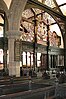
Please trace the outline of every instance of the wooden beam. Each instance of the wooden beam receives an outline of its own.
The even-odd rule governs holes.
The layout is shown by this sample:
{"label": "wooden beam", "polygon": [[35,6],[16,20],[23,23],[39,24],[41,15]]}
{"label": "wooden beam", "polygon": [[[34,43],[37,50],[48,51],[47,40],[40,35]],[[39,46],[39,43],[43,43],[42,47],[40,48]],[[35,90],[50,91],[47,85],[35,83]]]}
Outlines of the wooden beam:
{"label": "wooden beam", "polygon": [[66,19],[66,16],[65,16],[61,14],[56,11],[55,12],[53,8],[52,10],[52,8],[47,6],[47,5],[41,3],[36,0],[28,0],[28,2],[26,3],[30,4],[30,5],[42,10],[46,11],[48,13],[52,16],[53,15],[59,18],[61,18],[65,23]]}
{"label": "wooden beam", "polygon": [[21,24],[21,21],[25,21],[29,23],[34,24],[33,22],[28,20],[28,18],[22,17],[20,21]]}

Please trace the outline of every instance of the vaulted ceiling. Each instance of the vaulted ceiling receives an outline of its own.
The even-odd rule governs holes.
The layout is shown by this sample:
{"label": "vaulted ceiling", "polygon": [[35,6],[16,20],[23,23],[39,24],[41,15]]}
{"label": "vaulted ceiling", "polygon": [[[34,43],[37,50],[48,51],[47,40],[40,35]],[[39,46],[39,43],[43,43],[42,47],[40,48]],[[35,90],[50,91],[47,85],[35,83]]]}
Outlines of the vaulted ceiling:
{"label": "vaulted ceiling", "polygon": [[[66,0],[37,0],[42,3],[43,3],[52,8],[60,13],[64,15],[66,15]],[[8,9],[9,8],[12,0],[4,0],[4,1],[7,5]]]}

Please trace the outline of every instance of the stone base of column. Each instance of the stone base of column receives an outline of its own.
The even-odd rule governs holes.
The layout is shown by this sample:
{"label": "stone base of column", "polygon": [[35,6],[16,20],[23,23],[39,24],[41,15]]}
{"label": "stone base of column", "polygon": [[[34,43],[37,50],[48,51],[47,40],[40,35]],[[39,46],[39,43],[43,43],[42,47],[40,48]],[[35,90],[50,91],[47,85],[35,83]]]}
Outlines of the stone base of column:
{"label": "stone base of column", "polygon": [[14,62],[14,64],[10,65],[9,63],[9,69],[8,67],[9,71],[9,76],[21,77],[20,76],[20,62]]}

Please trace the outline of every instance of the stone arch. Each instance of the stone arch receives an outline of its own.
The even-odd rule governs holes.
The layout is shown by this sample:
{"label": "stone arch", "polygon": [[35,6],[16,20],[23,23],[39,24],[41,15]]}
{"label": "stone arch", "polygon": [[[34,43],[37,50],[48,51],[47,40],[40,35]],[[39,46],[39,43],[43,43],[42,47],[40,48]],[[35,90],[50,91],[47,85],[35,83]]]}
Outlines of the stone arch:
{"label": "stone arch", "polygon": [[[30,8],[37,8],[41,10],[43,10],[46,11],[48,14],[52,16],[52,18],[56,21],[57,24],[57,23],[61,32],[62,37],[63,37],[63,32],[60,25],[59,24],[57,18],[55,16],[57,16],[56,14],[58,13],[55,13],[53,10],[54,10],[46,5],[43,4],[43,5],[42,4],[39,4],[39,2],[37,0],[35,0],[35,2],[33,2],[33,0],[31,0],[32,2],[30,2],[30,0],[28,0],[27,4],[26,4],[26,6],[25,6],[25,11],[26,9],[30,9]],[[64,38],[63,38],[63,44],[64,44]],[[33,3],[35,3],[36,2],[36,4],[34,5]],[[53,15],[53,13],[55,14]],[[44,7],[46,7],[44,8]],[[54,15],[56,15],[54,16]],[[59,15],[58,16],[59,17]],[[61,17],[62,18],[62,16]],[[42,5],[42,6],[41,6]],[[44,5],[44,6],[43,6]],[[64,21],[63,21],[64,22]]]}
{"label": "stone arch", "polygon": [[[8,18],[9,22],[9,29],[12,30],[19,30],[20,22],[20,18],[23,11],[23,10],[31,8],[37,8],[43,10],[44,10],[53,17],[56,21],[57,21],[53,16],[53,14],[52,13],[54,12],[51,13],[50,14],[51,10],[50,8],[49,10],[49,6],[48,8],[45,4],[44,7],[45,5],[45,10],[44,8],[37,5],[37,3],[35,4],[30,3],[30,0],[18,0],[20,1],[16,0],[12,0],[11,6],[10,6]],[[38,2],[38,4],[40,3],[36,0],[34,1]],[[48,9],[47,11],[46,6]]]}
{"label": "stone arch", "polygon": [[7,16],[8,14],[8,10],[7,6],[3,0],[0,0],[0,10],[1,10],[6,13]]}
{"label": "stone arch", "polygon": [[[48,6],[43,4],[45,6],[43,7],[39,6],[42,4],[38,5],[36,3],[35,5],[29,2],[28,2],[25,8],[25,11],[27,9],[34,8],[38,8],[38,9],[46,11],[48,14],[52,16],[52,17],[57,23],[58,25],[58,21],[57,21],[55,16],[54,18],[53,12],[52,11],[54,10],[52,8],[48,7]],[[38,4],[40,3],[36,0],[35,0]],[[52,12],[53,13],[49,13],[51,12]],[[58,27],[60,28],[60,26]],[[45,7],[45,8],[44,9],[44,7]],[[60,30],[61,30],[62,29],[60,29]],[[52,9],[52,10],[51,10],[51,9]]]}
{"label": "stone arch", "polygon": [[8,18],[7,20],[8,12],[8,8],[6,4],[3,0],[0,0],[0,11],[3,15],[4,14],[6,26],[5,25],[5,30],[9,29],[8,28]]}
{"label": "stone arch", "polygon": [[9,30],[19,30],[20,21],[20,17],[24,9],[27,2],[27,0],[12,0],[11,5],[9,11],[8,19],[9,21]]}

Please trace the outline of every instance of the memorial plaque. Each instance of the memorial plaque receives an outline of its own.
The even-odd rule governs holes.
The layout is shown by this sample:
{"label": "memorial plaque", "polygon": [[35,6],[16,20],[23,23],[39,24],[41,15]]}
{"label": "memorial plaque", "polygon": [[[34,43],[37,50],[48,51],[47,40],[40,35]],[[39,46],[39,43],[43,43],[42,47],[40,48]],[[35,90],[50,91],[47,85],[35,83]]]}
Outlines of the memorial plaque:
{"label": "memorial plaque", "polygon": [[20,61],[20,40],[15,40],[14,45],[14,60],[16,61]]}

